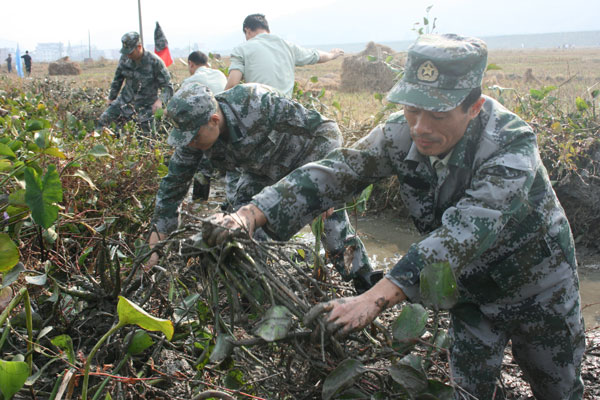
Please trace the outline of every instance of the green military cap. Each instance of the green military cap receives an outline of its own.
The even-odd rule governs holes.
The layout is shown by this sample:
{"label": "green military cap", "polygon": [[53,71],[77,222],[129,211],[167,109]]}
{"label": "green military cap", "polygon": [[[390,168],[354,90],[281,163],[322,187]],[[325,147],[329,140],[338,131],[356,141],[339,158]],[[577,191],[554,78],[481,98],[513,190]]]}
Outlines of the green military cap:
{"label": "green military cap", "polygon": [[414,44],[409,47],[403,77],[388,93],[387,99],[392,102],[416,107],[425,110],[442,112],[454,109],[465,99],[472,89],[480,87],[487,62],[487,46],[482,40],[470,37],[465,37],[453,34],[436,35],[429,34],[420,36]]}
{"label": "green military cap", "polygon": [[213,94],[208,87],[197,83],[191,83],[183,86],[175,93],[168,103],[166,116],[172,123],[174,127],[170,132],[167,143],[175,147],[187,146],[197,134],[199,129],[204,125],[208,123],[210,116],[216,112],[217,108],[217,103]]}
{"label": "green military cap", "polygon": [[139,43],[141,43],[139,34],[136,32],[129,32],[124,34],[121,39],[122,43],[122,47],[120,51],[122,55],[127,55],[133,52]]}

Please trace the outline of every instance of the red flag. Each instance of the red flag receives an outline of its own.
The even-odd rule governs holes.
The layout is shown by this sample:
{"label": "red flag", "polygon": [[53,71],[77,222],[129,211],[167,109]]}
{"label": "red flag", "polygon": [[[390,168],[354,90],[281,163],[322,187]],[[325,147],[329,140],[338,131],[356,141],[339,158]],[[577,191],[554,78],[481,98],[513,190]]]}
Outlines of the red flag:
{"label": "red flag", "polygon": [[155,52],[163,61],[168,68],[173,62],[168,46],[168,42],[158,22],[156,22],[156,27],[154,33]]}

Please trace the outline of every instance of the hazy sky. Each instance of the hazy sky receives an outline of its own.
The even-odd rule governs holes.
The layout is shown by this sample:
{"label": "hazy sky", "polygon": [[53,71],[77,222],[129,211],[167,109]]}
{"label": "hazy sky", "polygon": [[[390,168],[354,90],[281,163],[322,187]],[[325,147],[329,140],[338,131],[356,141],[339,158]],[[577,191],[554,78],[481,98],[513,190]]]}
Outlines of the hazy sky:
{"label": "hazy sky", "polygon": [[[266,14],[272,32],[303,45],[346,43],[376,41],[411,40],[417,36],[411,29],[414,23],[422,20],[427,6],[433,5],[429,17],[437,17],[437,33],[452,32],[475,36],[479,36],[596,30],[600,29],[600,0],[504,0],[500,1],[478,0],[309,0],[227,0],[223,1],[155,0],[141,0],[144,38],[145,44],[152,44],[155,21],[160,22],[171,47],[186,47],[197,42],[202,50],[210,51],[230,49],[244,40],[241,26],[246,15],[258,12]],[[34,50],[37,43],[60,42],[73,45],[88,45],[88,30],[93,45],[101,49],[119,48],[122,33],[139,29],[138,16],[138,0],[33,0],[27,1],[3,0],[1,7],[3,17],[0,23],[0,47],[14,47],[18,41],[21,50]]]}

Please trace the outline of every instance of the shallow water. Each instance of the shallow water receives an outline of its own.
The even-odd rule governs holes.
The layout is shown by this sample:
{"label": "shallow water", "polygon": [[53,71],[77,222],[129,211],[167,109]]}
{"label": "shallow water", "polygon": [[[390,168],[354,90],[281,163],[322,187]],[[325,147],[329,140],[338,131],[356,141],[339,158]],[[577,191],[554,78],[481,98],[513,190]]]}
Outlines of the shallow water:
{"label": "shallow water", "polygon": [[[367,249],[370,258],[375,260],[380,267],[384,266],[391,268],[399,257],[405,254],[412,243],[419,240],[419,234],[414,229],[410,220],[404,220],[392,215],[382,215],[374,217],[359,218],[356,226]],[[598,269],[599,260],[597,258],[592,266],[592,261],[586,260],[589,265],[580,263],[579,270],[581,299],[586,328],[600,326],[600,269]]]}

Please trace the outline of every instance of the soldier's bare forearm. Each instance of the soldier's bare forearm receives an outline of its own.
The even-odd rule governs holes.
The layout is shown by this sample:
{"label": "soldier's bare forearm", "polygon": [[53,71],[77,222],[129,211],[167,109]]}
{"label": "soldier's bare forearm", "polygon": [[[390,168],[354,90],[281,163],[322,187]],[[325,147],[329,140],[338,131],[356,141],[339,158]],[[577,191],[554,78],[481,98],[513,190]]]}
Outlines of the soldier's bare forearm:
{"label": "soldier's bare forearm", "polygon": [[237,217],[242,221],[249,232],[252,233],[254,232],[256,228],[263,226],[267,221],[265,214],[254,204],[249,204],[242,207],[236,212]]}

